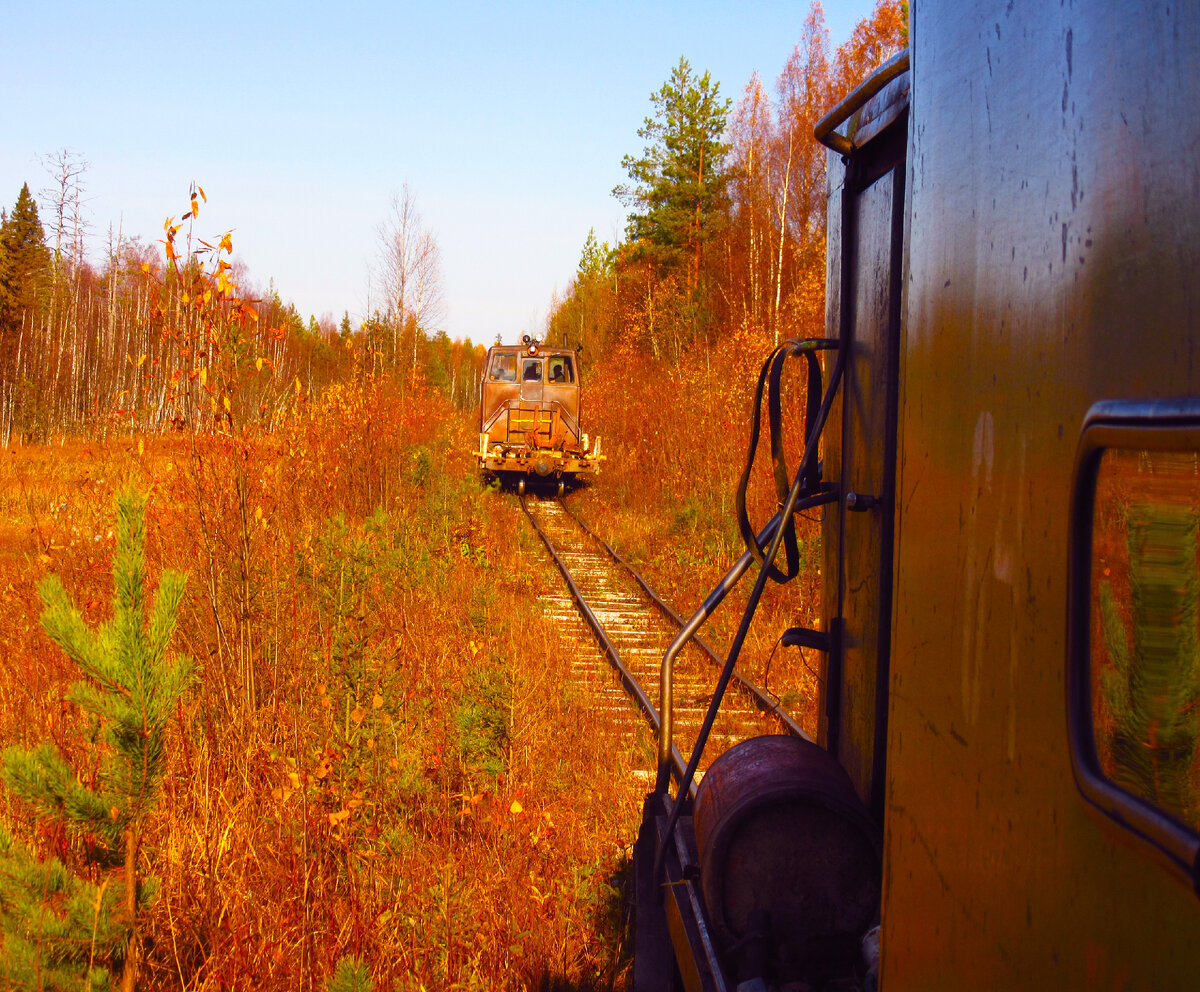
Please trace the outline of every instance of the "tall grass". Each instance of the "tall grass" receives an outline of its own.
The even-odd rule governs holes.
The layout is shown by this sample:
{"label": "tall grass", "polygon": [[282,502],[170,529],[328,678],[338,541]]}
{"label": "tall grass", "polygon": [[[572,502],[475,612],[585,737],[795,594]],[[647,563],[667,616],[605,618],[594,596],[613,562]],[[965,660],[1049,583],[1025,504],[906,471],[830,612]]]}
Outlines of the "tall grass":
{"label": "tall grass", "polygon": [[[178,631],[179,647],[197,662],[198,684],[173,713],[163,808],[147,826],[144,856],[163,884],[143,931],[148,935],[144,985],[168,988],[321,988],[345,955],[357,955],[379,988],[610,988],[623,975],[619,879],[636,815],[636,789],[592,778],[609,746],[569,679],[569,650],[540,619],[540,577],[518,564],[518,511],[510,500],[479,485],[470,458],[471,430],[437,394],[377,379],[330,391],[275,435],[228,434],[12,451],[0,460],[0,681],[0,745],[50,740],[87,774],[97,764],[87,720],[66,698],[67,666],[38,630],[34,586],[47,572],[57,573],[93,623],[104,615],[113,541],[109,532],[113,493],[130,484],[149,494],[150,572],[176,566],[191,573]],[[36,834],[29,813],[5,793],[0,801],[3,826],[87,873],[86,850],[65,837]]]}
{"label": "tall grass", "polygon": [[[111,578],[113,494],[131,486],[149,495],[148,551],[151,581],[167,566],[189,572],[177,646],[196,663],[198,680],[171,717],[164,803],[147,825],[143,857],[163,886],[146,922],[145,985],[157,988],[322,989],[341,961],[358,961],[378,988],[617,989],[628,981],[624,883],[641,797],[638,782],[619,770],[640,760],[642,744],[615,736],[572,682],[568,660],[574,651],[542,617],[538,599],[548,584],[513,500],[480,484],[472,463],[473,426],[434,391],[382,375],[359,375],[297,409],[273,434],[244,429],[8,451],[0,462],[0,746],[51,741],[85,777],[99,768],[93,729],[64,694],[71,672],[37,627],[36,582],[56,572],[92,625],[104,618]],[[581,510],[687,613],[742,550],[732,523],[733,489],[744,453],[750,387],[761,353],[733,345],[654,376],[623,375],[619,354],[593,370],[585,402],[586,429],[604,435],[609,458],[603,477],[572,496]],[[742,666],[802,711],[816,691],[800,660],[770,653],[782,626],[813,619],[818,578],[814,568],[767,600]],[[0,821],[18,836],[86,873],[87,850],[64,836],[35,831],[27,809],[0,793]],[[738,608],[730,603],[709,633],[720,646],[736,622]],[[750,494],[757,523],[772,513],[772,494],[760,484]],[[801,528],[811,566],[818,552],[815,523]]]}

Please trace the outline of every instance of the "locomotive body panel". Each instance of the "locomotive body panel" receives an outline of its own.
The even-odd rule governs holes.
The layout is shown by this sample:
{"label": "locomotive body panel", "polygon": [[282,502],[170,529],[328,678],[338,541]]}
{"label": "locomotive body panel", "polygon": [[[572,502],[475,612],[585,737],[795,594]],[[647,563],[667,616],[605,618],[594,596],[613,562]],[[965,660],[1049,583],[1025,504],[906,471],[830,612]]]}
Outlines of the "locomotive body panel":
{"label": "locomotive body panel", "polygon": [[912,35],[911,209],[899,437],[896,587],[889,706],[882,970],[887,989],[981,986],[1159,988],[1193,983],[1200,966],[1200,906],[1193,888],[1159,863],[1138,836],[1097,814],[1076,785],[1067,733],[1068,545],[1073,464],[1088,410],[1103,400],[1157,401],[1200,396],[1197,364],[1200,243],[1200,125],[1200,18],[1190,5],[1148,4],[1126,9],[928,2],[914,5]]}

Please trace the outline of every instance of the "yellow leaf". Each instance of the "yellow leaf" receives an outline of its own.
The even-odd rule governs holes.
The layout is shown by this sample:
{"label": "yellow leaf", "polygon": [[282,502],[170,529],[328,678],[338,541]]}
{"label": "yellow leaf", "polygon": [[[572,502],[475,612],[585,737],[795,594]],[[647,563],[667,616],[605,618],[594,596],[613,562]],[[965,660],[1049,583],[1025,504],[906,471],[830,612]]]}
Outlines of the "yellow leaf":
{"label": "yellow leaf", "polygon": [[228,396],[224,396],[222,399],[224,408],[227,412],[230,410],[230,401]]}
{"label": "yellow leaf", "polygon": [[351,710],[350,717],[351,721],[356,725],[361,724],[367,712],[361,708],[363,707],[357,705],[352,712]]}
{"label": "yellow leaf", "polygon": [[206,386],[207,374],[206,368],[201,368],[199,373],[200,383],[202,387]]}
{"label": "yellow leaf", "polygon": [[138,445],[138,455],[140,459],[144,454],[144,440],[139,438]]}
{"label": "yellow leaf", "polygon": [[263,360],[261,357],[257,357],[255,362],[257,371],[261,371],[263,364]]}
{"label": "yellow leaf", "polygon": [[263,515],[261,505],[256,506],[254,515],[256,520],[261,520]]}
{"label": "yellow leaf", "polygon": [[378,693],[374,693],[372,700],[372,709],[378,709],[382,708],[384,701],[383,697]]}
{"label": "yellow leaf", "polygon": [[510,807],[510,813],[513,815],[520,815],[524,810],[522,805],[518,800],[514,800]]}
{"label": "yellow leaf", "polygon": [[147,354],[142,354],[139,358],[136,363],[136,367],[140,367],[146,362],[147,358]]}
{"label": "yellow leaf", "polygon": [[226,232],[219,243],[219,248],[227,252],[232,252],[231,232]]}
{"label": "yellow leaf", "polygon": [[288,771],[288,777],[292,784],[293,788],[298,788],[300,785],[300,778],[297,772],[293,771]]}

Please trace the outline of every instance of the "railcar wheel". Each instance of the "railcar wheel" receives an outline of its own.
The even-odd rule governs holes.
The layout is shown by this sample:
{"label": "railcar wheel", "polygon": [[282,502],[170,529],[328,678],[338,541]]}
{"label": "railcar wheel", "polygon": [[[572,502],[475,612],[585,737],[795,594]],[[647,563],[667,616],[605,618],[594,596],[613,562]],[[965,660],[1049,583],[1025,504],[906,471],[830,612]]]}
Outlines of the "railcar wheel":
{"label": "railcar wheel", "polygon": [[518,480],[517,491],[519,496],[524,496],[526,492],[526,480],[525,476],[523,476]]}

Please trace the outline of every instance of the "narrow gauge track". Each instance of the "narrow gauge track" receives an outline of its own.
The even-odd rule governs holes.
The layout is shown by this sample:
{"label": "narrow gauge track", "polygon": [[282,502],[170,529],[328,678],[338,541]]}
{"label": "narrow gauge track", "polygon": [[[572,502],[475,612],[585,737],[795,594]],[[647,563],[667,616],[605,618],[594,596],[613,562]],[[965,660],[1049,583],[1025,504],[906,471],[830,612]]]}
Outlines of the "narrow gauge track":
{"label": "narrow gauge track", "polygon": [[[658,688],[662,658],[684,623],[629,564],[582,522],[561,499],[520,496],[521,506],[562,574],[575,609],[595,639],[600,652],[615,673],[629,701],[656,737],[659,726]],[[675,661],[673,776],[680,780],[716,687],[722,659],[698,636],[688,643]],[[723,701],[699,767],[697,780],[716,757],[739,741],[758,734],[803,734],[799,727],[759,688],[736,675]],[[583,675],[595,679],[595,663],[582,654],[575,664],[584,666]],[[603,706],[614,707],[613,694],[608,695]]]}

